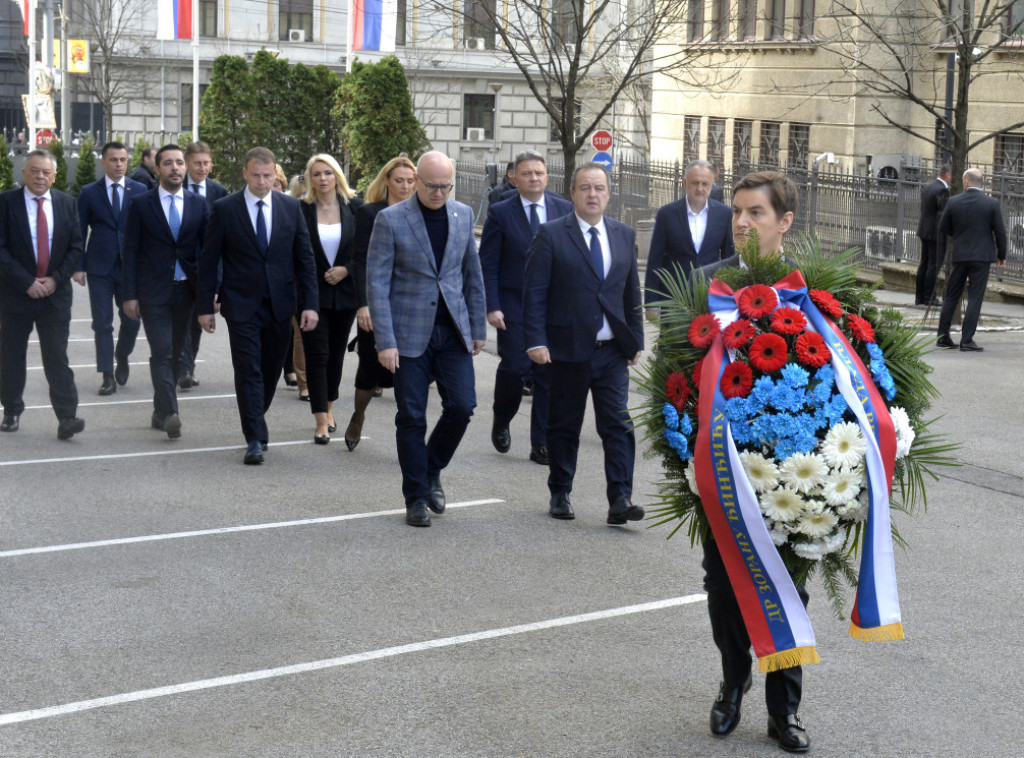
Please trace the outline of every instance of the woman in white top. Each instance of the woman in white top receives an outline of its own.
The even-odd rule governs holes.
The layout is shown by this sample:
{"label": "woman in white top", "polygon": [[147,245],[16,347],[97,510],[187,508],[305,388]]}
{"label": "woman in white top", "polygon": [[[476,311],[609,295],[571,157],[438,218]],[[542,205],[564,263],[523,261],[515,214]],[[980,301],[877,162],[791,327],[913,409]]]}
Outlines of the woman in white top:
{"label": "woman in white top", "polygon": [[347,342],[358,307],[352,279],[350,275],[354,234],[354,212],[361,204],[350,188],[337,161],[329,155],[319,153],[308,160],[305,172],[305,192],[303,210],[309,230],[319,281],[319,322],[314,330],[302,333],[311,408],[316,420],[315,443],[327,444],[336,427],[332,412],[333,403],[338,397]]}

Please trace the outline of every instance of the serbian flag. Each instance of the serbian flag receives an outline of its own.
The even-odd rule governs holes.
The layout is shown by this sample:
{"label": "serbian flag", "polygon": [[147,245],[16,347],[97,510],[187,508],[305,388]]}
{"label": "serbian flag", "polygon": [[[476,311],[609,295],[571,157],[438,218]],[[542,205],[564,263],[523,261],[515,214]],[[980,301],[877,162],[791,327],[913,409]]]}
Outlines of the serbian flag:
{"label": "serbian flag", "polygon": [[[719,334],[705,359],[700,380],[699,426],[695,457],[696,475],[704,510],[717,543],[762,672],[819,662],[811,624],[796,587],[764,523],[756,493],[745,473],[724,412],[720,379],[730,359]],[[837,387],[856,417],[869,446],[866,455],[869,489],[869,507],[865,528],[856,603],[852,615],[851,636],[864,640],[903,639],[889,517],[889,499],[895,463],[895,430],[890,414],[870,375],[843,334],[812,302],[799,271],[774,284],[779,306],[800,308],[808,319],[808,328],[822,335],[831,352]],[[723,325],[738,318],[738,303],[742,290],[736,293],[717,279],[709,289],[709,309]]]}
{"label": "serbian flag", "polygon": [[29,36],[29,3],[35,0],[23,0],[24,35],[27,37]]}
{"label": "serbian flag", "polygon": [[351,0],[350,27],[352,51],[369,51],[394,52],[396,48],[397,0]]}
{"label": "serbian flag", "polygon": [[157,15],[157,40],[193,39],[193,20],[192,16],[193,0],[158,0]]}

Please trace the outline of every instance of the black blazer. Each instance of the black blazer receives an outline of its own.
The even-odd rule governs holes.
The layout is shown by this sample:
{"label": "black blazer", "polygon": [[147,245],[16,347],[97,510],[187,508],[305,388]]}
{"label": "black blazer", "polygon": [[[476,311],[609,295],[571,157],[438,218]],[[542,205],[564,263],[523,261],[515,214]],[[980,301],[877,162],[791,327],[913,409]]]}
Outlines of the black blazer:
{"label": "black blazer", "polygon": [[999,202],[979,189],[969,188],[962,193],[950,198],[941,216],[939,230],[952,238],[951,263],[980,262],[993,262],[997,259],[1005,261],[1007,253],[1007,239]]}
{"label": "black blazer", "polygon": [[[214,203],[202,252],[200,256],[198,314],[214,314],[214,296],[220,294],[221,313],[227,320],[246,321],[257,311],[265,297],[269,297],[273,318],[279,321],[287,320],[300,311],[319,309],[315,266],[308,230],[299,200],[275,191],[271,198],[272,218],[268,251],[265,255],[260,251],[242,190],[228,195]],[[218,269],[222,266],[223,276],[218,285]]]}
{"label": "black blazer", "polygon": [[942,212],[950,197],[948,185],[937,178],[921,189],[919,222],[917,230],[917,235],[920,239],[934,241],[939,238],[938,223]]}
{"label": "black blazer", "polygon": [[370,240],[377,215],[380,211],[388,206],[387,200],[364,204],[355,211],[355,233],[352,262],[350,270],[358,307],[367,306],[366,279],[367,256]]}
{"label": "black blazer", "polygon": [[130,178],[144,185],[149,190],[157,188],[159,183],[155,175],[151,173],[148,169],[141,165],[133,172]]}
{"label": "black blazer", "polygon": [[553,361],[580,362],[589,360],[595,348],[595,338],[602,324],[602,315],[606,316],[619,349],[627,360],[631,360],[643,347],[644,342],[635,237],[635,231],[630,227],[606,216],[604,220],[611,250],[611,267],[602,282],[593,266],[588,243],[585,241],[574,212],[562,218],[542,225],[530,248],[526,264],[523,300],[525,348],[546,346]]}
{"label": "black blazer", "polygon": [[124,193],[120,200],[120,213],[118,217],[114,217],[104,178],[84,186],[78,198],[78,208],[83,240],[91,227],[83,257],[78,268],[90,275],[120,275],[119,260],[128,207],[134,198],[148,191],[145,185],[125,177]]}
{"label": "black blazer", "polygon": [[[0,308],[12,310],[34,301],[26,293],[35,281],[37,268],[24,192],[20,187],[0,194]],[[47,274],[56,281],[56,290],[48,299],[57,309],[70,308],[72,303],[71,277],[76,271],[83,252],[81,229],[75,200],[68,194],[51,189],[53,220],[52,240],[50,246],[50,260]]]}
{"label": "black blazer", "polygon": [[122,261],[122,276],[123,296],[125,300],[138,300],[142,304],[164,305],[171,300],[176,262],[180,264],[194,291],[198,288],[197,253],[207,230],[210,211],[201,195],[187,191],[183,192],[184,201],[178,240],[174,240],[162,206],[158,190],[152,190],[139,195],[129,207],[125,227]]}
{"label": "black blazer", "polygon": [[308,229],[316,267],[316,274],[320,309],[343,310],[355,310],[360,306],[352,273],[356,230],[355,211],[362,206],[362,200],[353,197],[348,203],[341,202],[342,239],[335,260],[334,266],[343,266],[349,270],[349,276],[334,285],[329,284],[323,277],[330,267],[320,239],[318,229],[316,201],[301,203],[303,213]]}
{"label": "black blazer", "polygon": [[[205,197],[207,204],[211,206],[216,201],[228,195],[228,190],[222,185],[208,177],[205,181],[206,191],[206,195],[200,197]],[[186,173],[185,190],[192,191],[193,181]]]}

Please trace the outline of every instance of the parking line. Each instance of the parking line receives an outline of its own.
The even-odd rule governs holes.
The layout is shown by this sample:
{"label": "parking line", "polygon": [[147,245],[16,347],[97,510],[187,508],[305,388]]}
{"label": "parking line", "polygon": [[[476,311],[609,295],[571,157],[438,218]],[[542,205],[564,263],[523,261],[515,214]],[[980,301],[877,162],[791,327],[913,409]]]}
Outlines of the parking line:
{"label": "parking line", "polygon": [[[20,460],[8,461],[0,461],[0,467],[65,462],[73,462],[159,456],[235,450],[241,450],[243,446],[237,444],[233,445],[199,448],[193,448],[113,454]],[[309,439],[302,440],[275,442],[270,445],[271,448],[282,446],[309,444]],[[367,436],[361,439],[369,439]]]}
{"label": "parking line", "polygon": [[[152,397],[144,399],[120,400],[99,401],[83,403],[79,403],[78,408],[130,404],[152,404]],[[194,395],[182,394],[177,397],[178,402],[196,400],[235,398],[235,392],[230,394],[208,395]],[[32,405],[26,406],[26,410],[35,409],[39,409],[46,410],[52,407],[48,404],[44,405]]]}
{"label": "parking line", "polygon": [[673,598],[490,630],[390,647],[333,658],[159,687],[24,711],[0,714],[0,726],[56,717],[99,708],[275,678],[297,675],[408,654],[596,621],[677,607],[705,601],[706,594],[695,594]]}
{"label": "parking line", "polygon": [[[404,515],[406,511],[402,508],[383,511],[375,511],[315,518],[199,530],[103,540],[98,541],[0,551],[0,558],[8,558],[29,555],[150,542],[252,531],[321,524],[395,515]],[[448,509],[500,503],[504,500],[491,498],[447,504]]]}

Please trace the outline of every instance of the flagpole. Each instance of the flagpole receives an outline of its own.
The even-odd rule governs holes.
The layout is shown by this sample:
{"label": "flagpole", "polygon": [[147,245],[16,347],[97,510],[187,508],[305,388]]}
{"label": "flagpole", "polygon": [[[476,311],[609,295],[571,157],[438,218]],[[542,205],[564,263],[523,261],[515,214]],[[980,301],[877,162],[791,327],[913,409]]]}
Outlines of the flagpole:
{"label": "flagpole", "polygon": [[36,6],[37,0],[28,0],[28,50],[29,54],[28,79],[27,117],[28,145],[30,150],[36,147],[36,94],[35,74],[36,52]]}
{"label": "flagpole", "polygon": [[351,73],[352,67],[352,61],[353,27],[354,5],[354,0],[348,0],[348,10],[346,26],[346,73]]}
{"label": "flagpole", "polygon": [[192,118],[193,128],[192,141],[199,141],[199,108],[200,100],[199,67],[199,0],[192,0],[192,38],[193,60]]}

